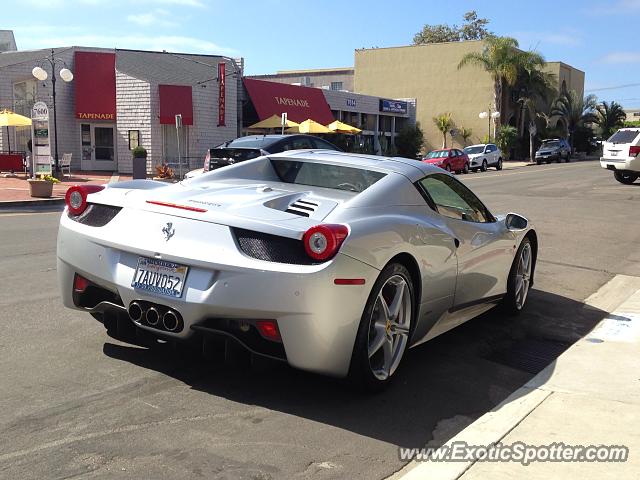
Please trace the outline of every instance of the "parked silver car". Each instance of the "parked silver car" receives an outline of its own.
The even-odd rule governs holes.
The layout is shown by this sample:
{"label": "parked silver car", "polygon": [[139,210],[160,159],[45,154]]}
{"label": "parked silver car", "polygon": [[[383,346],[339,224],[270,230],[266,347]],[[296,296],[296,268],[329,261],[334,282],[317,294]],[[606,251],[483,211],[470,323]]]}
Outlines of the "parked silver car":
{"label": "parked silver car", "polygon": [[257,354],[287,362],[294,367],[339,377],[351,376],[352,381],[372,389],[381,388],[392,378],[408,348],[424,342],[500,304],[515,314],[524,307],[534,274],[538,245],[537,234],[527,219],[514,213],[495,217],[470,189],[440,168],[407,159],[358,155],[327,151],[288,151],[237,163],[173,185],[144,179],[98,186],[77,186],[69,188],[58,234],[57,266],[64,305],[95,315],[113,335],[125,341],[141,333],[167,342],[219,337]]}
{"label": "parked silver car", "polygon": [[486,171],[488,167],[494,167],[498,170],[501,170],[503,165],[503,156],[501,150],[494,144],[476,144],[464,148],[464,152],[468,155],[470,162],[470,167],[472,171],[478,171],[476,170]]}

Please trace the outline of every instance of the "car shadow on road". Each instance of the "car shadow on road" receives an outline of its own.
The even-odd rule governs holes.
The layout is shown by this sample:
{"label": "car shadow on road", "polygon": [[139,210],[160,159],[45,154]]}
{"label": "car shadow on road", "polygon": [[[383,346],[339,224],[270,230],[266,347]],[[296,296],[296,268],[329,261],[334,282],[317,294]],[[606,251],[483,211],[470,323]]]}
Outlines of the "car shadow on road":
{"label": "car shadow on road", "polygon": [[580,337],[588,333],[607,313],[565,297],[538,290],[532,290],[525,311],[518,317],[507,316],[495,309],[443,335],[409,351],[393,383],[385,392],[367,395],[352,388],[346,382],[298,371],[280,363],[267,369],[238,368],[172,353],[109,342],[104,344],[104,353],[108,356],[171,376],[197,390],[244,404],[254,405],[348,430],[362,435],[405,447],[442,444],[506,398],[540,371]]}

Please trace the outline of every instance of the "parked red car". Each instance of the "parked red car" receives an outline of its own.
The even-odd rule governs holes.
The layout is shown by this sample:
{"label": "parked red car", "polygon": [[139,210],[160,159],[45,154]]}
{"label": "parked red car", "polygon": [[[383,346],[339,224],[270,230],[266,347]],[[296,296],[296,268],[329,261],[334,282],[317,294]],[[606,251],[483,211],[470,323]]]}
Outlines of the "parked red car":
{"label": "parked red car", "polygon": [[453,148],[445,149],[434,150],[428,153],[422,160],[423,162],[438,166],[450,172],[461,173],[468,173],[470,162],[467,154],[461,150]]}

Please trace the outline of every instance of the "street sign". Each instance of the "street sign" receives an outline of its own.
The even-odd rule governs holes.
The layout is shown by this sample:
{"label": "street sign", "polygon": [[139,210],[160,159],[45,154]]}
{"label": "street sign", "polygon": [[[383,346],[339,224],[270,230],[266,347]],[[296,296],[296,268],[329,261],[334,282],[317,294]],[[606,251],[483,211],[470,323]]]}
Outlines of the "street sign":
{"label": "street sign", "polygon": [[49,124],[49,113],[47,104],[43,102],[36,102],[32,108],[31,114],[32,124],[32,150],[31,171],[34,177],[37,174],[52,174],[51,154]]}

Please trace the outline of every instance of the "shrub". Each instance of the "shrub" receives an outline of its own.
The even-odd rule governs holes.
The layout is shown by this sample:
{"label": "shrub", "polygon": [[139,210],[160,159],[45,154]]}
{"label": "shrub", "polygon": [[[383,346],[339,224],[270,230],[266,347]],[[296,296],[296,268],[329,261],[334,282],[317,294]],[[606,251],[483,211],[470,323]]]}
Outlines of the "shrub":
{"label": "shrub", "polygon": [[395,144],[398,156],[407,158],[416,159],[418,156],[424,144],[424,135],[421,129],[418,121],[415,126],[409,125],[403,128],[398,134],[395,140]]}

